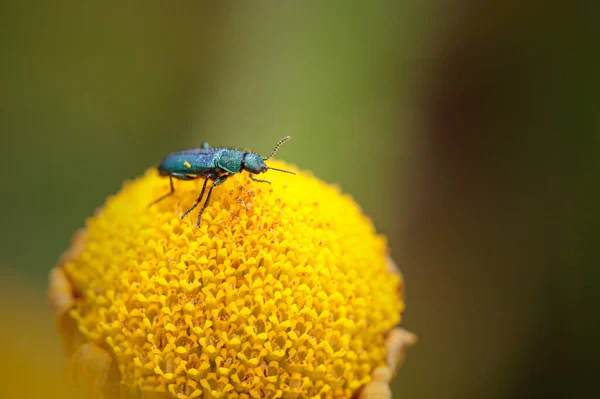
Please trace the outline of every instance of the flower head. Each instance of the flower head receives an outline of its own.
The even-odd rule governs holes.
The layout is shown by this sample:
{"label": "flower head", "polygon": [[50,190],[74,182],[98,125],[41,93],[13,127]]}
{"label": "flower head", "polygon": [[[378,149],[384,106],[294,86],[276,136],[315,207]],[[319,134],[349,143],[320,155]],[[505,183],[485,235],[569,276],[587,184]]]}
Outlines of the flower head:
{"label": "flower head", "polygon": [[[89,359],[110,363],[113,371],[102,376],[105,385],[127,387],[128,392],[154,392],[167,397],[261,398],[328,397],[348,398],[371,380],[371,372],[387,363],[386,335],[399,321],[404,304],[400,294],[402,277],[388,270],[386,238],[377,235],[372,224],[350,197],[313,177],[281,162],[272,161],[270,165],[298,172],[297,176],[266,172],[271,185],[251,181],[247,173],[236,174],[214,190],[209,207],[203,212],[201,228],[195,228],[195,216],[179,217],[196,199],[204,181],[175,181],[175,194],[149,208],[148,203],[168,192],[169,182],[152,170],[125,186],[88,220],[85,231],[81,232],[54,274],[51,292],[70,357],[84,363]],[[89,344],[106,353],[106,359],[95,355]],[[128,397],[122,388],[120,397]]]}

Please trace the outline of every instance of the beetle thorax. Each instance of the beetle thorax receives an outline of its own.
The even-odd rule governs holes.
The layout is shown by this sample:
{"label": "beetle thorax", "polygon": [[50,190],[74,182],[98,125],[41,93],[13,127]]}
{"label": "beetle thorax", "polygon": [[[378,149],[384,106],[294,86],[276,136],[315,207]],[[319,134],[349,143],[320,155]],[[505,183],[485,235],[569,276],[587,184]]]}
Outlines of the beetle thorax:
{"label": "beetle thorax", "polygon": [[233,174],[238,173],[241,171],[243,161],[244,157],[244,153],[240,150],[228,149],[224,149],[216,156],[216,166],[225,171]]}

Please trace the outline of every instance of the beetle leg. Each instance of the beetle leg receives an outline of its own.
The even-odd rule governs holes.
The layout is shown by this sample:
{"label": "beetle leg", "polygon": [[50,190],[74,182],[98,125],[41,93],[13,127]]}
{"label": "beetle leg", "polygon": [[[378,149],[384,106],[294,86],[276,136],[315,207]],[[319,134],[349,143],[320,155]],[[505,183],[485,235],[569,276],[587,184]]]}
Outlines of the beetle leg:
{"label": "beetle leg", "polygon": [[254,176],[255,175],[251,174],[250,175],[251,180],[258,182],[271,184],[271,182],[267,180],[259,179],[254,178]]}
{"label": "beetle leg", "polygon": [[173,184],[173,176],[169,176],[170,182],[170,192],[162,196],[149,204],[148,203],[148,207],[149,207],[163,200],[173,194],[175,191]]}
{"label": "beetle leg", "polygon": [[170,192],[166,194],[154,201],[147,205],[149,207],[163,200],[173,194],[175,191],[173,183],[173,178],[176,178],[180,180],[193,180],[198,178],[198,176],[188,175],[178,173],[174,173],[170,175],[169,174],[170,184]]}
{"label": "beetle leg", "polygon": [[190,208],[183,213],[181,217],[181,220],[198,205],[202,198],[204,194],[209,178],[206,178],[205,180],[202,188],[200,194],[197,199]]}
{"label": "beetle leg", "polygon": [[196,227],[200,227],[200,225],[201,217],[210,200],[211,195],[214,188],[215,187],[225,182],[229,175],[225,175],[216,179],[211,186],[207,195],[206,201],[201,209],[198,214],[197,220]]}

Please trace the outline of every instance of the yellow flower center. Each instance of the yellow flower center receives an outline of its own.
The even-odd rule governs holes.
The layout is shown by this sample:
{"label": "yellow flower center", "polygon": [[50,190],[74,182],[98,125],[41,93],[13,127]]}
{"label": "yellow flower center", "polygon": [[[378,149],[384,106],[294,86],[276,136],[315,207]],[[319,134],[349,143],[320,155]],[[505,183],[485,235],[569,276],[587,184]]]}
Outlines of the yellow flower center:
{"label": "yellow flower center", "polygon": [[118,364],[121,384],[143,391],[155,391],[178,397],[237,397],[256,398],[331,397],[348,398],[370,379],[370,372],[387,362],[383,335],[399,322],[404,303],[398,294],[402,278],[386,270],[387,245],[350,197],[340,194],[339,190],[286,164],[272,160],[269,165],[298,172],[295,176],[270,171],[262,176],[273,184],[254,183],[245,172],[235,175],[214,189],[210,205],[205,209],[200,229],[195,227],[198,208],[181,220],[180,216],[196,199],[204,181],[175,181],[175,194],[148,208],[148,204],[169,191],[168,178],[159,177],[154,169],[124,186],[120,193],[108,199],[104,207],[88,220],[82,249],[62,266],[76,293],[70,315],[87,341],[107,350]]}

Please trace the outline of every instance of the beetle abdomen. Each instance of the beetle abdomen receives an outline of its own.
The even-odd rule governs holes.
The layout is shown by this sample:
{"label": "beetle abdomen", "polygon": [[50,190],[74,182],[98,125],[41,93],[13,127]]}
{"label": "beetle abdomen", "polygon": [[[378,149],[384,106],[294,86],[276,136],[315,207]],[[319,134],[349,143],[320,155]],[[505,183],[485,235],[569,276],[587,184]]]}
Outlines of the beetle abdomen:
{"label": "beetle abdomen", "polygon": [[174,174],[184,174],[204,176],[214,171],[216,165],[215,160],[221,150],[212,148],[200,149],[189,150],[173,153],[165,157],[158,166],[159,171],[163,174],[167,175]]}

